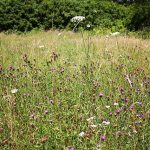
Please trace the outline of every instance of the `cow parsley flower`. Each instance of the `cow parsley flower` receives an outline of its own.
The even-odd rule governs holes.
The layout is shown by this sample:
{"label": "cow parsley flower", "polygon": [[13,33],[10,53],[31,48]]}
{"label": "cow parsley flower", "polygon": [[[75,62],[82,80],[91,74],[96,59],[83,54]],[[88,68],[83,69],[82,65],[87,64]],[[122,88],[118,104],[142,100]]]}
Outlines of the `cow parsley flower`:
{"label": "cow parsley flower", "polygon": [[72,18],[71,21],[71,22],[78,23],[76,22],[80,22],[86,19],[85,18],[84,16],[76,16]]}

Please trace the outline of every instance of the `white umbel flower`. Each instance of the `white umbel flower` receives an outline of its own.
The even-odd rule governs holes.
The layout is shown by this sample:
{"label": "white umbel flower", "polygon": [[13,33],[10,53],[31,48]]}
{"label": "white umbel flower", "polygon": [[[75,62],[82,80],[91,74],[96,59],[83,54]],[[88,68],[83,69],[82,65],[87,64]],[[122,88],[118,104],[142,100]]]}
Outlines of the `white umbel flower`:
{"label": "white umbel flower", "polygon": [[17,93],[18,89],[12,89],[11,92],[13,94]]}
{"label": "white umbel flower", "polygon": [[80,22],[86,19],[85,18],[84,16],[76,16],[72,18],[71,21],[72,22]]}

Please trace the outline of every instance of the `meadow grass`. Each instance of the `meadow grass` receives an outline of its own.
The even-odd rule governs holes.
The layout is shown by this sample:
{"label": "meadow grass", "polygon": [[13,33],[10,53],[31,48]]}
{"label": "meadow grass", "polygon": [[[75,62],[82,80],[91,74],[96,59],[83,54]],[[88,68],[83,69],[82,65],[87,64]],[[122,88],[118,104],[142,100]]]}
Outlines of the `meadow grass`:
{"label": "meadow grass", "polygon": [[30,33],[23,35],[18,35],[14,34],[8,35],[0,32],[0,149],[31,150],[96,150],[148,150],[150,147],[150,128],[149,124],[150,114],[149,106],[150,104],[150,88],[149,84],[150,80],[150,41],[122,36],[115,37],[99,36],[92,36],[87,33],[79,33],[52,31],[44,32]]}

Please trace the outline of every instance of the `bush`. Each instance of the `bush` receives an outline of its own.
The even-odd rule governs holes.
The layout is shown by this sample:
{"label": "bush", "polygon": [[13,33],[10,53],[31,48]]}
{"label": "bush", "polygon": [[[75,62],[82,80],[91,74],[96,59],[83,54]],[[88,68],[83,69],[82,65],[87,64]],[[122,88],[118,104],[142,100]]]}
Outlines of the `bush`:
{"label": "bush", "polygon": [[[17,31],[29,31],[35,28],[41,28],[47,30],[53,28],[62,29],[66,28],[69,29],[73,29],[74,24],[70,22],[71,18],[78,15],[85,16],[86,20],[81,24],[77,27],[81,27],[87,30],[87,24],[90,24],[90,29],[97,28],[107,28],[113,31],[125,31],[127,27],[130,28],[138,24],[136,28],[150,24],[144,21],[148,19],[149,15],[148,6],[145,13],[145,6],[141,8],[139,13],[142,14],[144,10],[144,16],[140,15],[140,20],[138,20],[138,11],[133,11],[133,5],[125,5],[114,2],[110,0],[103,0],[99,1],[95,0],[42,0],[32,0],[28,1],[20,0],[0,0],[0,31],[5,31],[9,29]],[[141,25],[139,25],[140,22],[145,22]]]}

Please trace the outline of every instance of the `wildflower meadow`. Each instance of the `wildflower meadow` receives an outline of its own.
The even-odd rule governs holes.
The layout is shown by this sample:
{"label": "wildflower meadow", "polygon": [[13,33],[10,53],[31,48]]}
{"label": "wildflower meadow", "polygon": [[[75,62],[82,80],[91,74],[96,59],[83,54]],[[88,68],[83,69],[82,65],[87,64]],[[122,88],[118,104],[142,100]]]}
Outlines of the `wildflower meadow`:
{"label": "wildflower meadow", "polygon": [[50,31],[46,32],[42,31],[23,34],[8,34],[0,33],[0,149],[3,150],[150,150],[150,64],[150,40],[131,37],[123,35],[93,35],[89,32],[85,32],[77,33],[69,31]]}

